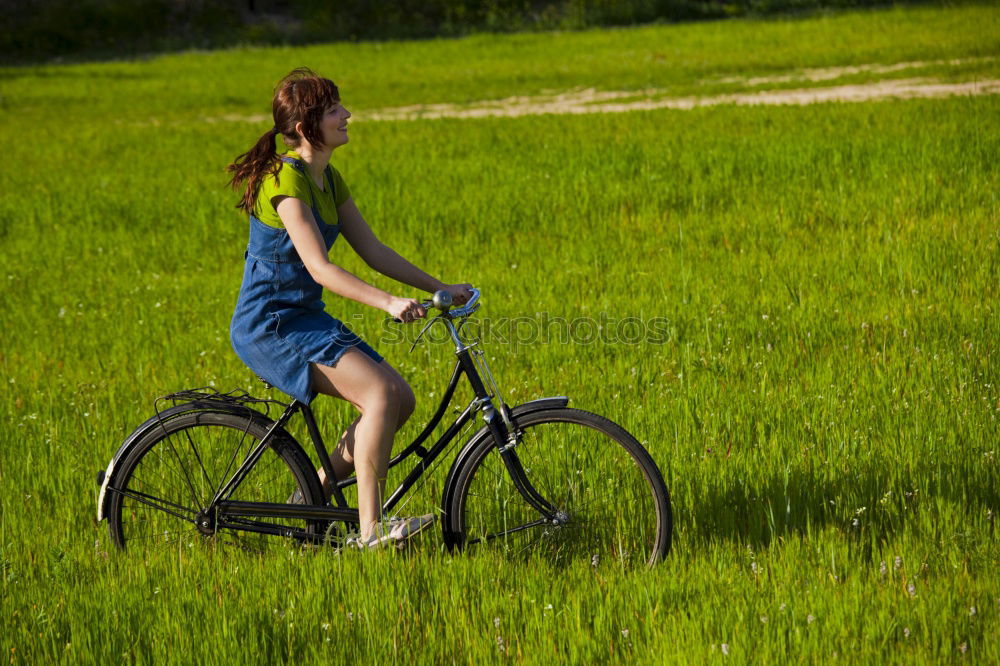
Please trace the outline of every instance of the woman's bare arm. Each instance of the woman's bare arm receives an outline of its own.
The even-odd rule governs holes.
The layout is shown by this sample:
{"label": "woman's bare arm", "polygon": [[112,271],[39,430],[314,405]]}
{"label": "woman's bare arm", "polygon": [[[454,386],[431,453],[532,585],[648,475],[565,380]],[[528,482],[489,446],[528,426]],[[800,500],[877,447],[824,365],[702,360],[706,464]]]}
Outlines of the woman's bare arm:
{"label": "woman's bare arm", "polygon": [[273,199],[276,210],[285,227],[300,258],[313,279],[328,290],[341,296],[384,311],[395,317],[406,321],[425,316],[425,311],[416,300],[396,297],[368,283],[329,261],[326,245],[309,207],[302,200],[292,197],[280,196]]}
{"label": "woman's bare arm", "polygon": [[377,238],[361,214],[352,198],[348,198],[337,209],[343,235],[362,259],[373,269],[400,282],[431,293],[450,286],[431,276],[404,258]]}

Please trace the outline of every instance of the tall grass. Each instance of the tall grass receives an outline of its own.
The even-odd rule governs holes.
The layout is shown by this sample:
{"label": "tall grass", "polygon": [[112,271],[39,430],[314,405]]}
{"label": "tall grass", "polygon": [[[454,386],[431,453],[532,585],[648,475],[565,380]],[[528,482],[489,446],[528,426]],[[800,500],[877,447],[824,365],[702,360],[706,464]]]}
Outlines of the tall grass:
{"label": "tall grass", "polygon": [[[515,80],[527,91],[588,83],[580,60],[613,53],[621,35],[670,50],[673,66],[632,69],[629,53],[593,73],[594,86],[693,85],[708,73],[766,73],[786,66],[954,57],[995,53],[995,8],[899,11],[788,23],[745,23],[396,45],[191,54],[146,62],[3,71],[2,126],[8,157],[0,178],[3,337],[0,454],[3,652],[11,660],[302,661],[339,657],[543,661],[827,660],[915,662],[998,659],[997,494],[998,187],[996,97],[760,108],[723,107],[596,116],[354,124],[351,143],[333,158],[377,233],[406,256],[445,279],[473,281],[485,291],[483,317],[663,317],[668,323],[665,341],[634,344],[490,344],[494,372],[512,403],[554,393],[620,422],[645,443],[664,472],[675,505],[675,549],[668,562],[654,571],[627,574],[583,561],[567,568],[523,567],[490,552],[449,557],[434,534],[407,556],[313,553],[280,544],[264,556],[187,546],[171,552],[118,555],[94,517],[95,474],[162,393],[196,385],[261,388],[228,347],[228,320],[238,287],[246,231],[221,168],[263,128],[216,120],[221,113],[260,113],[271,81],[291,64],[336,65],[355,81],[359,112],[385,104],[501,97]],[[418,395],[418,411],[402,436],[415,434],[443,388],[452,356],[445,346],[390,345],[380,314],[330,295],[326,302],[400,368]],[[885,27],[859,53],[818,41],[839,22]],[[346,405],[317,400],[319,419],[331,435],[351,417]],[[431,511],[439,500],[443,467],[407,506]],[[333,260],[388,288],[338,243]],[[714,47],[727,42],[760,47],[743,61]],[[396,67],[423,55],[420,77]],[[962,35],[935,32],[938,25],[962,26]],[[785,46],[778,37],[798,34],[805,41]],[[231,81],[218,74],[243,62]]]}

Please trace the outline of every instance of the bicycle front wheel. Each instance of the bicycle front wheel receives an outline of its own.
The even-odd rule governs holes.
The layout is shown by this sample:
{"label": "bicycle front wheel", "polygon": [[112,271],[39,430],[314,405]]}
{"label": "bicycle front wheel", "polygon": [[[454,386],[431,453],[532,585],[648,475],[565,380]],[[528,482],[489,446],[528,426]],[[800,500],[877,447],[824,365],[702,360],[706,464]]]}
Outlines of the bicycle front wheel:
{"label": "bicycle front wheel", "polygon": [[[282,518],[256,519],[234,519],[226,525],[219,524],[217,515],[207,509],[218,490],[225,484],[267,432],[271,423],[251,412],[245,415],[219,410],[197,410],[170,417],[146,435],[122,461],[120,471],[110,486],[109,529],[113,542],[120,547],[167,548],[188,547],[200,542],[219,543],[256,551],[263,549],[268,536],[292,530],[310,535],[321,534],[323,523]],[[252,502],[284,503],[296,489],[300,490],[307,504],[323,505],[323,495],[318,478],[308,457],[296,441],[280,430],[271,439],[261,458],[234,491],[231,499]]]}
{"label": "bicycle front wheel", "polygon": [[669,496],[658,467],[639,442],[620,426],[600,416],[580,410],[565,408],[536,412],[517,418],[517,427],[522,433],[520,443],[512,450],[532,487],[558,512],[558,520],[548,520],[525,500],[515,484],[491,437],[482,442],[459,471],[451,505],[447,509],[451,543],[460,547],[497,548],[516,558],[538,558],[559,564],[585,558],[595,565],[613,563],[627,567],[651,565],[663,559],[670,549],[672,520]]}

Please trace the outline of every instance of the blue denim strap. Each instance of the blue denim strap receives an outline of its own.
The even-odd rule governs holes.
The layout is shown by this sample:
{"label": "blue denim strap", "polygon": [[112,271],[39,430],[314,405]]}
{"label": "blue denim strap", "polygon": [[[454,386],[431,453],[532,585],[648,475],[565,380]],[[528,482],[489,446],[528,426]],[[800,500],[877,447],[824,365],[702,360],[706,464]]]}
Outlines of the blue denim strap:
{"label": "blue denim strap", "polygon": [[[290,165],[302,174],[307,179],[311,178],[306,171],[302,162],[293,158],[283,156],[279,159],[283,162]],[[311,208],[314,216],[318,216],[314,193],[311,187],[309,189],[311,200]]]}

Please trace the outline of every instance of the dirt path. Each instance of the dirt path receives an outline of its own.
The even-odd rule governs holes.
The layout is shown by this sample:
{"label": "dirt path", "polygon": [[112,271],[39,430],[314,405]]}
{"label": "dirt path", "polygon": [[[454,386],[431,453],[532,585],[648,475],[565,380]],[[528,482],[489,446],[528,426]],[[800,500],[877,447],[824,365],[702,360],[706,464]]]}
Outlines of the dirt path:
{"label": "dirt path", "polygon": [[449,118],[516,117],[527,115],[609,113],[661,109],[689,109],[726,104],[741,105],[802,105],[826,102],[860,102],[887,99],[933,98],[937,97],[1000,94],[1000,79],[955,83],[945,83],[932,79],[914,79],[887,80],[868,83],[835,86],[733,93],[709,96],[667,97],[658,91],[612,91],[578,90],[556,95],[509,98],[466,105],[438,104],[389,108],[355,114],[359,119],[380,121]]}
{"label": "dirt path", "polygon": [[878,74],[894,73],[911,69],[920,69],[937,66],[958,66],[990,62],[996,60],[995,56],[974,58],[927,61],[914,61],[889,64],[868,64],[822,68],[808,68],[785,74],[755,77],[750,78],[734,76],[715,79],[719,83],[735,83],[752,87],[760,85],[801,81],[817,82],[834,80],[846,76],[871,73]]}
{"label": "dirt path", "polygon": [[[432,104],[385,108],[355,113],[355,120],[382,121],[451,118],[515,117],[532,115],[609,113],[661,109],[683,110],[720,105],[801,105],[830,102],[860,102],[890,99],[929,98],[1000,94],[1000,79],[946,83],[934,78],[889,79],[862,83],[792,89],[752,90],[712,95],[672,97],[664,90],[600,91],[593,89],[575,89],[558,93],[511,97],[464,104]],[[860,74],[886,74],[944,66],[957,66],[994,61],[995,57],[974,58],[802,69],[782,74],[754,77],[724,77],[703,81],[707,84],[738,84],[749,88],[783,83],[831,81],[842,77]],[[262,123],[270,122],[270,116],[262,114],[248,115],[231,114],[204,119],[209,122],[220,121]]]}

